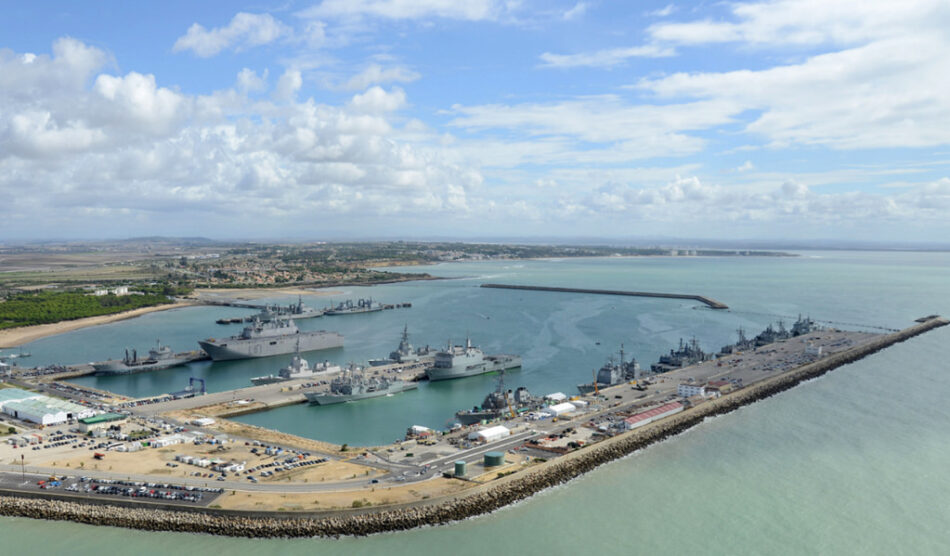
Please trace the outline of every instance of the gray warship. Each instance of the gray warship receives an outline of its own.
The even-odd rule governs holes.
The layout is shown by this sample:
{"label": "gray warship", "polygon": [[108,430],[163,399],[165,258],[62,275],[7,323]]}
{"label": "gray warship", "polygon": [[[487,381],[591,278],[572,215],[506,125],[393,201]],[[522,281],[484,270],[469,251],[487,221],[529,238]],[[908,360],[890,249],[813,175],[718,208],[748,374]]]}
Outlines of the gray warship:
{"label": "gray warship", "polygon": [[456,421],[464,425],[476,424],[482,421],[495,419],[507,414],[515,414],[527,410],[540,409],[544,404],[544,400],[533,397],[525,387],[519,387],[514,393],[505,389],[504,380],[504,370],[499,375],[496,389],[485,397],[480,407],[474,407],[470,410],[459,411],[455,415]]}
{"label": "gray warship", "polygon": [[257,316],[258,320],[271,320],[275,318],[292,318],[296,320],[319,317],[324,316],[324,311],[319,309],[315,309],[303,304],[302,296],[298,296],[298,303],[282,306],[277,304],[265,306]]}
{"label": "gray warship", "polygon": [[427,346],[423,348],[414,349],[409,340],[407,324],[404,329],[400,343],[397,349],[389,354],[388,359],[372,359],[368,361],[371,366],[379,366],[400,363],[429,362],[434,361],[434,351]]}
{"label": "gray warship", "polygon": [[678,350],[670,350],[670,354],[661,356],[658,362],[651,365],[651,372],[656,373],[662,373],[688,366],[713,358],[704,352],[699,346],[698,341],[694,338],[686,344],[681,337]]}
{"label": "gray warship", "polygon": [[292,318],[265,321],[255,320],[249,326],[245,327],[241,334],[224,339],[211,338],[197,342],[215,361],[262,357],[292,353],[299,341],[299,350],[305,352],[339,347],[343,346],[344,337],[336,332],[320,331],[299,331]]}
{"label": "gray warship", "polygon": [[324,310],[324,314],[330,316],[370,312],[374,312],[383,310],[383,306],[379,302],[375,302],[370,298],[365,299],[358,299],[355,304],[351,299],[340,303],[335,307]]}
{"label": "gray warship", "polygon": [[425,371],[430,381],[444,380],[467,377],[491,372],[511,369],[521,367],[522,361],[521,356],[504,354],[496,355],[486,355],[479,349],[473,346],[470,339],[466,339],[466,344],[462,346],[456,346],[448,345],[445,350],[437,352],[434,359],[434,365]]}
{"label": "gray warship", "polygon": [[581,394],[588,394],[599,389],[617,385],[629,381],[635,381],[639,386],[640,376],[640,366],[634,357],[630,361],[626,361],[623,347],[621,344],[620,353],[620,363],[618,364],[611,355],[608,360],[597,372],[594,379],[596,381],[591,383],[579,384],[577,387]]}
{"label": "gray warship", "polygon": [[352,364],[331,382],[329,392],[304,392],[305,397],[310,403],[318,405],[329,405],[390,395],[418,388],[418,383],[398,380],[392,380],[385,377],[376,377],[366,378],[360,368]]}
{"label": "gray warship", "polygon": [[270,375],[251,378],[251,382],[256,386],[261,385],[288,381],[298,379],[311,378],[341,371],[339,366],[333,365],[328,361],[318,363],[311,367],[306,359],[300,357],[299,342],[294,357],[289,365],[279,370],[277,375]]}
{"label": "gray warship", "polygon": [[138,358],[137,350],[132,348],[131,352],[126,348],[124,358],[120,360],[109,360],[91,363],[95,371],[94,375],[118,375],[160,370],[182,365],[197,360],[203,359],[207,357],[204,352],[198,351],[185,352],[176,354],[170,347],[161,345],[160,339],[154,348],[150,349],[146,358]]}
{"label": "gray warship", "polygon": [[751,350],[755,348],[755,340],[747,338],[743,329],[741,327],[737,329],[738,339],[736,343],[723,346],[720,351],[720,355],[727,355],[741,352]]}

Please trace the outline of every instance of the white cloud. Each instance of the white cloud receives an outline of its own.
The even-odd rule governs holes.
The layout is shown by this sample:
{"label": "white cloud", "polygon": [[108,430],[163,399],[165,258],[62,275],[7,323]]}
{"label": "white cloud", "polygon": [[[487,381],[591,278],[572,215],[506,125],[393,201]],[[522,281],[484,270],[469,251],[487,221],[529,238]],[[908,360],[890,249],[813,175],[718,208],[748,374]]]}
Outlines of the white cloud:
{"label": "white cloud", "polygon": [[190,50],[200,57],[212,57],[224,50],[232,48],[238,51],[253,47],[268,44],[291,34],[291,29],[269,14],[253,14],[241,12],[235,15],[227,26],[209,30],[196,22],[188,29],[187,33],[176,41],[173,47],[174,52]]}
{"label": "white cloud", "polygon": [[380,87],[374,86],[364,93],[355,95],[350,102],[350,106],[360,112],[381,113],[394,111],[406,105],[406,96],[403,90],[395,86],[391,92],[387,92]]}
{"label": "white cloud", "polygon": [[922,32],[944,32],[950,22],[950,6],[944,0],[909,0],[898,2],[887,0],[773,0],[762,2],[745,2],[728,4],[736,21],[716,21],[708,20],[679,23],[658,23],[649,28],[649,33],[656,40],[688,44],[702,44],[739,41],[759,45],[812,45],[828,43],[850,45]]}
{"label": "white cloud", "polygon": [[265,69],[260,76],[254,71],[248,68],[244,68],[237,74],[236,88],[240,93],[245,94],[253,92],[261,92],[267,89],[267,78],[270,70]]}
{"label": "white cloud", "polygon": [[741,173],[742,172],[747,172],[753,170],[755,167],[753,163],[748,160],[743,163],[743,164],[736,168],[736,171]]}
{"label": "white cloud", "polygon": [[376,85],[394,82],[412,82],[419,79],[422,75],[407,68],[399,66],[388,68],[384,68],[377,64],[372,64],[358,74],[353,76],[344,84],[343,88],[347,90],[361,90],[365,89],[371,85]]}
{"label": "white cloud", "polygon": [[655,17],[666,17],[674,13],[677,9],[674,4],[669,4],[663,8],[647,12],[647,15]]}
{"label": "white cloud", "polygon": [[655,58],[672,56],[676,53],[672,48],[655,45],[646,45],[642,46],[608,49],[588,53],[568,54],[556,54],[548,52],[543,53],[540,57],[543,62],[542,67],[566,68],[579,67],[610,67],[618,65],[626,61],[630,58],[639,57]]}
{"label": "white cloud", "polygon": [[586,12],[589,6],[587,2],[577,2],[573,7],[565,11],[562,15],[562,19],[569,21],[583,16]]}
{"label": "white cloud", "polygon": [[303,82],[301,72],[296,69],[287,69],[278,80],[273,93],[274,100],[283,101],[290,101],[294,99],[297,93],[301,88]]}
{"label": "white cloud", "polygon": [[366,16],[387,19],[419,19],[436,17],[441,18],[474,21],[495,19],[505,8],[504,2],[493,0],[470,0],[462,2],[454,0],[325,0],[319,4],[298,14],[306,18],[341,18]]}

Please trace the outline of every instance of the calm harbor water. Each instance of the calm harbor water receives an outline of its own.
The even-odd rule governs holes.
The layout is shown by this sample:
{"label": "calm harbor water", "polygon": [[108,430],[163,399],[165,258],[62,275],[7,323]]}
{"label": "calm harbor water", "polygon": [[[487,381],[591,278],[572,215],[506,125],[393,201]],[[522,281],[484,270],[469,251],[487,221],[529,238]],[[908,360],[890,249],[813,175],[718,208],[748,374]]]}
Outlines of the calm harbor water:
{"label": "calm harbor water", "polygon": [[[537,553],[677,553],[756,554],[945,553],[950,481],[945,472],[950,461],[950,412],[943,401],[950,392],[946,352],[950,331],[940,329],[838,370],[781,395],[709,421],[690,431],[504,511],[452,525],[358,539],[257,541],[194,535],[148,533],[10,518],[0,518],[0,533],[11,552],[40,548],[54,554],[91,554],[116,545],[139,554],[224,551],[241,554],[366,553],[414,554],[440,552],[479,554],[490,551]],[[523,354],[524,368],[509,375],[509,386],[525,385],[534,392],[572,391],[621,343],[646,366],[680,339],[694,337],[708,350],[733,341],[738,326],[754,334],[779,315],[808,314],[817,319],[898,328],[927,313],[950,314],[950,253],[805,252],[797,258],[590,259],[449,264],[424,267],[429,273],[454,279],[346,289],[346,296],[371,296],[384,302],[413,302],[412,309],[303,321],[301,327],[335,329],[346,335],[346,348],[308,357],[360,362],[390,352],[407,322],[415,344],[461,343],[467,334],[487,351]],[[478,403],[493,384],[493,376],[430,385],[393,397],[326,408],[301,405],[249,416],[242,420],[306,436],[356,444],[392,441],[412,423],[441,427],[457,409]],[[127,345],[143,350],[158,337],[178,350],[192,349],[197,338],[235,333],[240,327],[215,325],[216,317],[248,311],[202,307],[155,313],[137,319],[48,338],[26,346],[37,362],[69,363],[113,357]],[[246,362],[194,364],[184,369],[121,377],[81,379],[83,383],[137,396],[181,389],[189,376],[204,376],[213,391],[246,385],[249,377],[275,372],[289,357]],[[479,289],[486,281],[530,284],[701,293],[729,304],[731,312],[700,309],[694,302]]]}

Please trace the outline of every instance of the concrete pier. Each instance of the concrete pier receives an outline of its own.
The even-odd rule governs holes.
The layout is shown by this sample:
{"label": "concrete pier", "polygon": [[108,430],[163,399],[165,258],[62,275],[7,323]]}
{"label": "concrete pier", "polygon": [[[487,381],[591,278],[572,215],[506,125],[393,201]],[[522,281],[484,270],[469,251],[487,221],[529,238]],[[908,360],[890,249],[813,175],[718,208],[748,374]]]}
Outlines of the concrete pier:
{"label": "concrete pier", "polygon": [[693,294],[684,294],[653,292],[587,289],[558,287],[551,287],[524,285],[519,285],[497,284],[490,283],[480,285],[484,288],[510,289],[519,290],[558,292],[580,293],[604,295],[612,295],[642,297],[671,298],[674,299],[686,299],[698,301],[708,306],[713,309],[728,309],[727,305],[711,298],[704,296]]}

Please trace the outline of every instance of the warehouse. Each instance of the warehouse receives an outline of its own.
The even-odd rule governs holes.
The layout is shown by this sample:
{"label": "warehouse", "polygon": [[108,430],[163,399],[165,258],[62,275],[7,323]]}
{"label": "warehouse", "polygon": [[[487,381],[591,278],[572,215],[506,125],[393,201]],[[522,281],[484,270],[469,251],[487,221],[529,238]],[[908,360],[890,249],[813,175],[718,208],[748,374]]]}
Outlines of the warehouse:
{"label": "warehouse", "polygon": [[0,390],[0,410],[2,410],[5,404],[9,402],[17,402],[32,399],[38,399],[46,396],[35,392],[31,392],[17,388],[5,388]]}
{"label": "warehouse", "polygon": [[683,411],[684,407],[682,403],[678,402],[671,402],[637,414],[625,419],[625,428],[629,430],[643,426],[663,418]]}
{"label": "warehouse", "polygon": [[14,388],[0,389],[0,410],[18,419],[44,425],[63,423],[70,419],[77,419],[95,415],[95,411],[87,407],[79,405],[69,401],[50,397],[37,393]]}
{"label": "warehouse", "polygon": [[510,435],[510,430],[506,427],[499,425],[473,432],[469,435],[469,439],[478,441],[483,443],[487,443],[502,439]]}
{"label": "warehouse", "polygon": [[554,417],[558,417],[562,415],[576,411],[577,407],[571,403],[565,402],[543,408],[542,412],[550,415]]}
{"label": "warehouse", "polygon": [[84,433],[97,430],[107,429],[113,426],[124,424],[128,418],[125,415],[116,413],[105,413],[103,414],[89,417],[81,418],[78,421],[80,431]]}

